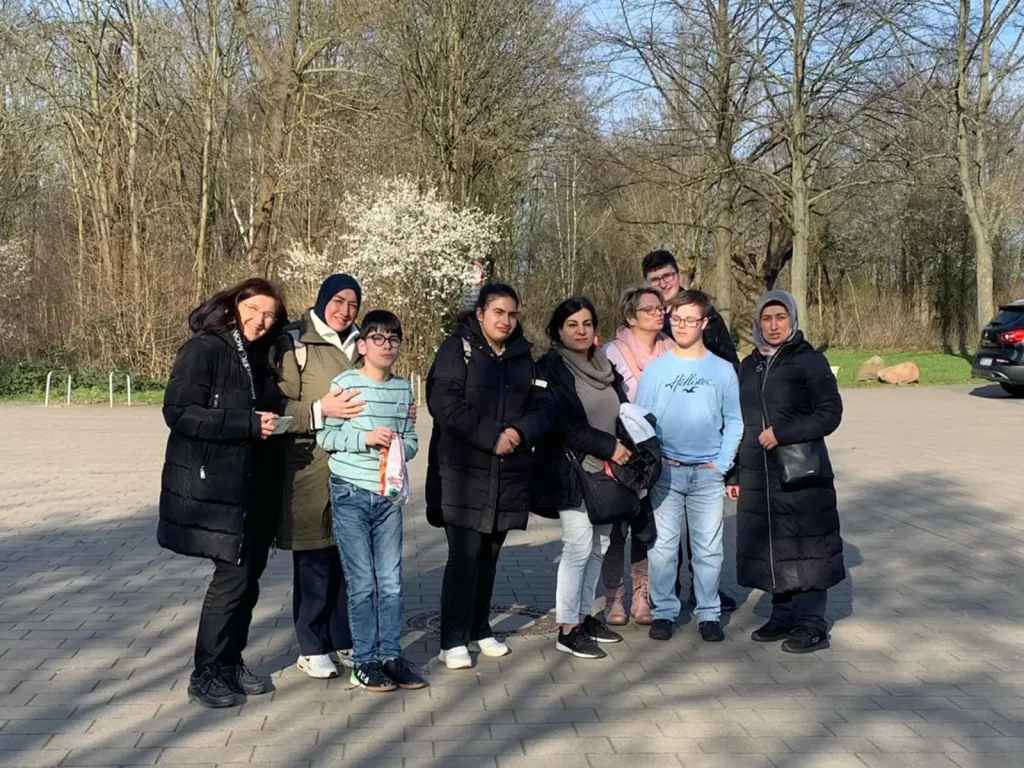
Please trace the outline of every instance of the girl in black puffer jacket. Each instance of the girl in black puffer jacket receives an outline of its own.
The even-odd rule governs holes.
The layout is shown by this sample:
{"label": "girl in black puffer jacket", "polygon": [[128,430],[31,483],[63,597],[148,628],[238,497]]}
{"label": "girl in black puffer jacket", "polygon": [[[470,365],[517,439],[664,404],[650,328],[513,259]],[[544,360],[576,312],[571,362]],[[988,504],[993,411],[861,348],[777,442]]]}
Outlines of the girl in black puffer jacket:
{"label": "girl in black puffer jacket", "polygon": [[782,647],[786,652],[805,653],[828,647],[829,639],[824,616],[828,589],[845,579],[845,572],[834,482],[823,443],[820,448],[826,470],[819,479],[795,487],[783,484],[775,448],[824,439],[840,425],[843,404],[826,358],[806,341],[798,329],[796,300],[786,291],[769,291],[756,304],[754,333],[757,349],[741,364],[740,383],[744,431],[737,462],[739,486],[729,485],[730,496],[739,498],[737,513],[737,577],[739,584],[772,593],[773,612],[770,621],[752,634],[754,641],[767,642],[786,638]]}
{"label": "girl in black puffer jacket", "polygon": [[189,698],[209,707],[226,707],[239,703],[238,696],[265,693],[268,686],[248,670],[241,659],[258,594],[258,580],[265,567],[277,525],[284,470],[283,445],[277,440],[263,441],[274,432],[274,420],[282,405],[269,364],[275,334],[287,321],[285,305],[277,287],[263,279],[250,279],[213,296],[190,315],[189,323],[194,335],[182,346],[174,362],[164,399],[163,416],[170,430],[162,476],[159,511],[158,540],[163,547],[180,554],[212,559],[215,571],[203,604],[195,652],[195,667],[188,690]]}
{"label": "girl in black puffer jacket", "polygon": [[538,380],[529,344],[518,325],[519,301],[514,289],[496,282],[482,287],[474,313],[464,313],[453,334],[441,344],[427,378],[427,404],[434,421],[428,460],[426,495],[428,521],[445,529],[449,554],[442,585],[441,661],[452,669],[471,667],[468,643],[475,640],[484,654],[497,657],[508,653],[508,648],[494,638],[489,622],[490,604],[499,552],[509,530],[526,528],[531,502],[532,449],[549,431],[552,418],[549,394],[544,382]]}

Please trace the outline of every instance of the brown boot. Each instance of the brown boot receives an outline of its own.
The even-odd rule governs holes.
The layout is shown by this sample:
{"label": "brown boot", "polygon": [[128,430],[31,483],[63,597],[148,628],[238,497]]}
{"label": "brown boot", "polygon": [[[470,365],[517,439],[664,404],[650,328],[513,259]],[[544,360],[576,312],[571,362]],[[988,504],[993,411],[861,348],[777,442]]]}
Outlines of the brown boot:
{"label": "brown boot", "polygon": [[651,625],[653,621],[649,599],[647,561],[634,565],[631,570],[633,586],[633,590],[631,611],[634,622],[638,625]]}
{"label": "brown boot", "polygon": [[617,588],[605,590],[605,607],[604,612],[606,625],[619,626],[629,623],[624,600],[625,592],[625,586],[620,584]]}

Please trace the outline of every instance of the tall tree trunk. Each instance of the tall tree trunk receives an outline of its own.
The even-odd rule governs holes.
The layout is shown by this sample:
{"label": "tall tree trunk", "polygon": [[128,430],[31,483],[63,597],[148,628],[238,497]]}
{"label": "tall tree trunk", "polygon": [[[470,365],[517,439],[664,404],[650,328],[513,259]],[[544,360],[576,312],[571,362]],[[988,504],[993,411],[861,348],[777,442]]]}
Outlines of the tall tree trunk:
{"label": "tall tree trunk", "polygon": [[809,225],[809,203],[805,145],[806,133],[806,105],[804,101],[805,69],[805,47],[804,0],[794,0],[793,5],[793,73],[791,95],[792,102],[791,173],[793,252],[790,268],[792,293],[796,301],[799,314],[806,316]]}

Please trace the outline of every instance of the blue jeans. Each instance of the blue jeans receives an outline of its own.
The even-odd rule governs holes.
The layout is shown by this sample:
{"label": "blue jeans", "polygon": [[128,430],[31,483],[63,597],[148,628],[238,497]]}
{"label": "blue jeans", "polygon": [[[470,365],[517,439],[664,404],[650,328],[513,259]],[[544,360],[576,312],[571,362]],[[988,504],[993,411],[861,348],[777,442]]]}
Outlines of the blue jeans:
{"label": "blue jeans", "polygon": [[649,550],[649,586],[654,618],[675,621],[682,606],[674,588],[679,560],[679,544],[684,515],[689,526],[691,545],[694,589],[697,602],[696,613],[699,621],[719,621],[721,610],[718,592],[723,561],[723,522],[725,494],[723,476],[713,469],[694,466],[666,466],[651,492],[657,535],[655,543]]}
{"label": "blue jeans", "polygon": [[332,474],[330,484],[335,538],[338,543],[348,588],[348,609],[353,642],[353,662],[356,666],[375,660],[386,660],[401,656],[400,640],[402,623],[402,560],[403,538],[401,509],[383,496],[357,487]]}

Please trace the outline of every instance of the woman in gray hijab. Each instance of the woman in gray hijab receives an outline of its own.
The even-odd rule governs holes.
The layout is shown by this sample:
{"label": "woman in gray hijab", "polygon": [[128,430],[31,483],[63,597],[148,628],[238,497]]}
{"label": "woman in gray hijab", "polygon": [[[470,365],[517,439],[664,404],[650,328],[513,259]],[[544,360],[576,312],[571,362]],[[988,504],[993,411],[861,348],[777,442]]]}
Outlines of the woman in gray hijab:
{"label": "woman in gray hijab", "polygon": [[756,642],[782,641],[782,651],[807,654],[830,646],[826,620],[827,590],[846,578],[833,475],[824,439],[838,428],[842,415],[842,401],[827,359],[806,341],[799,327],[796,301],[788,292],[778,290],[766,292],[756,303],[754,326],[755,351],[740,364],[740,385],[744,432],[733,477],[729,481],[728,495],[739,500],[737,512],[737,578],[740,585],[772,593],[772,618],[751,635]]}

